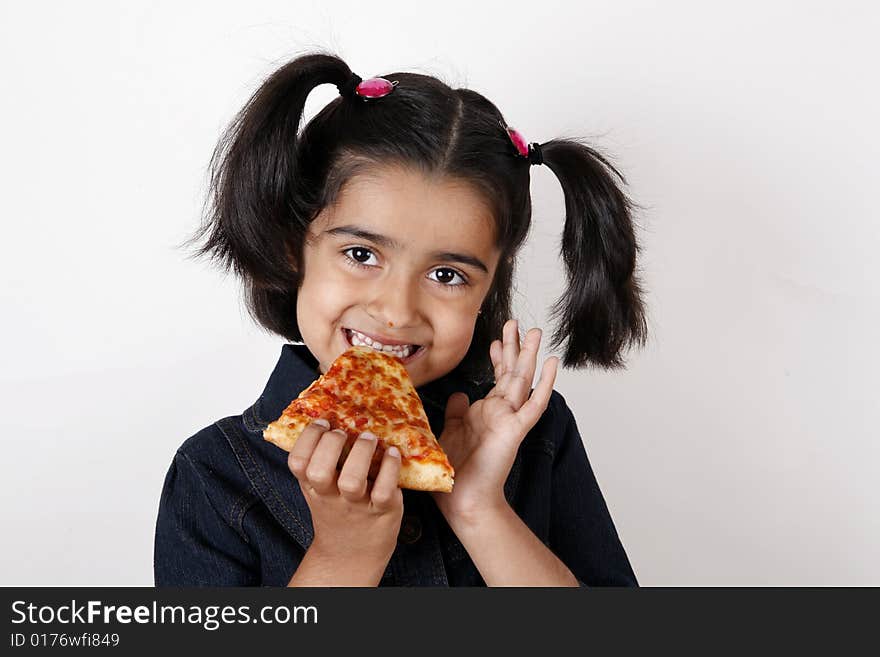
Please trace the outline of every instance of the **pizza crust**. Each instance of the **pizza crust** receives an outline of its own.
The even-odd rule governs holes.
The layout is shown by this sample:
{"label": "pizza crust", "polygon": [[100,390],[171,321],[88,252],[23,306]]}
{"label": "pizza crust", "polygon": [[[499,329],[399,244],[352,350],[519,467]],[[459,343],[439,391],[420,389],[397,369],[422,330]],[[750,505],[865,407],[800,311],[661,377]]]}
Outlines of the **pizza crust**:
{"label": "pizza crust", "polygon": [[399,485],[403,488],[426,491],[452,492],[454,480],[449,471],[436,462],[423,462],[415,464],[411,461],[402,461],[399,479]]}

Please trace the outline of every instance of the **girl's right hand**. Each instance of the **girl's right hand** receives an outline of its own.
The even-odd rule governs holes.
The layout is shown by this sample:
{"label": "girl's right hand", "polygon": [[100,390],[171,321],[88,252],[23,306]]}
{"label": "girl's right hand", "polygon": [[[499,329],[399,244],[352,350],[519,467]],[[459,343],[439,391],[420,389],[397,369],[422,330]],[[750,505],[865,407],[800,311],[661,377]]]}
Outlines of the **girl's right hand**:
{"label": "girl's right hand", "polygon": [[403,497],[398,481],[401,462],[398,450],[393,446],[384,452],[374,482],[367,479],[378,443],[376,437],[365,432],[356,440],[339,472],[336,467],[348,439],[342,430],[328,431],[329,423],[325,420],[316,420],[305,428],[288,456],[288,466],[298,481],[311,512],[315,536],[309,551],[317,551],[323,559],[333,562],[374,560],[384,570],[395,548],[403,514]]}

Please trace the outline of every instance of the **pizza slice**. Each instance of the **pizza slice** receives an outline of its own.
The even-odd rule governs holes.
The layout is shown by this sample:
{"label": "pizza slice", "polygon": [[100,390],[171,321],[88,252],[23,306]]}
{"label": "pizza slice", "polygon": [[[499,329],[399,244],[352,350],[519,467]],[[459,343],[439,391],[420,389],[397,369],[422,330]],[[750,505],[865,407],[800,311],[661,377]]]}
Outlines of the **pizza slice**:
{"label": "pizza slice", "polygon": [[[402,362],[395,356],[364,346],[353,346],[337,358],[327,371],[294,399],[277,420],[269,424],[263,433],[264,439],[289,452],[304,429],[317,418],[323,417],[329,421],[331,429],[343,429],[349,438],[343,451],[341,462],[345,459],[358,435],[365,430],[376,435],[382,447],[396,446],[401,455],[400,487],[418,490],[452,492],[454,471],[431,429],[423,405]],[[383,450],[376,449],[370,476],[375,475]]]}

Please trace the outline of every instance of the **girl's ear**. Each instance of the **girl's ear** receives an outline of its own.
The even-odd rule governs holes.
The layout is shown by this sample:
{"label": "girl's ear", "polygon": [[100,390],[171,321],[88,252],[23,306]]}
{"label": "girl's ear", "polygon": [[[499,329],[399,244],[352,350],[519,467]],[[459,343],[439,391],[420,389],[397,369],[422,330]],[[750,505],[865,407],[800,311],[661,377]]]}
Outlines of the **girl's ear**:
{"label": "girl's ear", "polygon": [[620,352],[630,345],[644,345],[647,337],[647,324],[640,284],[635,272],[639,249],[633,228],[632,211],[635,206],[617,183],[625,184],[625,179],[602,154],[577,140],[553,140],[541,146],[544,162],[557,176],[564,192],[566,212],[561,249],[568,284],[562,296],[554,303],[551,314],[557,321],[550,348],[557,348],[565,343],[563,361],[564,366],[579,367],[591,363],[610,369],[624,366]]}

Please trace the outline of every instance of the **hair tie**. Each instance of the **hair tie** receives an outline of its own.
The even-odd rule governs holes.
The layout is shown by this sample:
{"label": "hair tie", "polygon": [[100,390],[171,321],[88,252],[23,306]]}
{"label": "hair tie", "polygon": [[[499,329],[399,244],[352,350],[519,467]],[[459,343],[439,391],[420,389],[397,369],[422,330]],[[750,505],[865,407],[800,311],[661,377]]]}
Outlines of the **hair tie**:
{"label": "hair tie", "polygon": [[518,155],[528,160],[531,165],[538,165],[543,164],[544,160],[540,144],[536,142],[529,145],[519,132],[510,126],[503,126],[506,130],[517,151]]}
{"label": "hair tie", "polygon": [[380,98],[386,96],[392,92],[399,81],[390,81],[384,78],[376,77],[364,80],[359,76],[352,72],[348,80],[341,85],[337,85],[340,95],[347,97],[359,97],[366,101],[367,100]]}
{"label": "hair tie", "polygon": [[357,75],[353,71],[347,81],[341,84],[336,84],[340,95],[347,97],[353,95],[357,86],[363,80]]}
{"label": "hair tie", "polygon": [[529,145],[528,158],[530,164],[535,165],[540,165],[544,163],[541,147],[539,143],[536,142]]}

